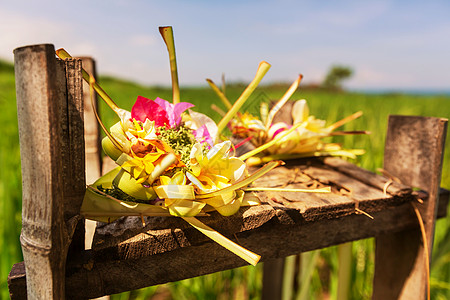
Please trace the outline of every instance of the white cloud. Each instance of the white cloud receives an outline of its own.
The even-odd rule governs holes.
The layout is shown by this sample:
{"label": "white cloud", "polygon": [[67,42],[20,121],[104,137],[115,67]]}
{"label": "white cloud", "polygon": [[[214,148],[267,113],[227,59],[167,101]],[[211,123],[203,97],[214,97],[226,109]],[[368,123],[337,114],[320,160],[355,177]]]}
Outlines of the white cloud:
{"label": "white cloud", "polygon": [[[224,71],[230,80],[252,80],[258,61],[266,60],[273,65],[265,80],[292,80],[300,72],[305,75],[305,81],[321,81],[332,64],[350,65],[355,71],[355,75],[348,81],[348,85],[362,87],[387,86],[391,87],[400,86],[448,86],[447,71],[450,67],[447,53],[450,46],[447,37],[450,32],[450,23],[444,18],[450,6],[443,4],[437,7],[415,2],[405,6],[389,0],[365,2],[348,1],[320,4],[310,1],[284,1],[240,2],[221,4],[195,1],[188,5],[177,1],[170,3],[140,1],[130,4],[122,0],[115,0],[106,5],[80,0],[77,6],[64,9],[63,14],[58,14],[59,9],[48,0],[37,3],[19,0],[0,3],[0,57],[13,60],[13,48],[36,43],[53,43],[56,48],[63,47],[71,54],[92,56],[96,60],[99,73],[120,76],[148,84],[170,84],[170,79],[167,52],[158,31],[158,25],[169,24],[174,25],[181,84],[204,84],[204,77],[220,76]],[[234,18],[225,17],[232,14]]]}
{"label": "white cloud", "polygon": [[30,17],[13,12],[4,10],[0,10],[0,33],[1,39],[0,56],[11,61],[13,58],[13,50],[18,47],[34,44],[51,43],[63,40],[64,35],[70,32],[70,27],[68,24],[60,23],[56,23],[49,20],[38,17]]}

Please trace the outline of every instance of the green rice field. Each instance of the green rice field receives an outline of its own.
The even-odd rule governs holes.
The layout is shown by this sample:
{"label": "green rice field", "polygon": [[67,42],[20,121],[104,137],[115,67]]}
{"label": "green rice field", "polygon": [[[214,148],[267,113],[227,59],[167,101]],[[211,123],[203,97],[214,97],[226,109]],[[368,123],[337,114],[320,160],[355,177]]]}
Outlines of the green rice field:
{"label": "green rice field", "polygon": [[[333,139],[348,148],[358,148],[365,149],[366,153],[353,162],[362,167],[373,171],[383,166],[383,151],[388,115],[393,114],[430,116],[450,118],[450,95],[419,95],[399,93],[386,94],[345,92],[333,92],[320,90],[304,89],[300,88],[291,99],[307,99],[312,114],[331,123],[360,110],[364,112],[364,116],[344,126],[345,130],[369,130],[371,135],[361,136],[347,136]],[[22,260],[19,238],[21,227],[21,179],[20,158],[14,80],[14,72],[12,64],[0,62],[0,126],[1,130],[0,153],[0,299],[8,299],[9,295],[6,280],[12,265]],[[255,267],[250,266],[140,290],[114,295],[112,299],[256,299],[261,298],[262,278],[262,264]],[[338,299],[338,246],[301,254],[300,274],[294,278],[286,276],[286,279],[302,283],[285,290],[285,299]],[[434,244],[431,274],[431,285],[432,299],[450,299],[450,216],[438,220]],[[353,242],[347,246],[352,255],[349,264],[350,280],[349,299],[370,299],[374,265],[374,239]],[[159,97],[167,100],[171,100],[171,89],[164,87],[148,87],[110,77],[100,77],[99,82],[120,107],[130,109],[138,95],[153,99]],[[221,116],[210,108],[213,103],[225,109],[219,99],[206,83],[200,87],[186,87],[181,89],[181,100],[196,104],[196,110],[208,114],[218,122]],[[287,87],[280,85],[259,87],[249,100],[248,110],[255,110],[258,102],[278,99],[283,95]],[[447,138],[441,186],[450,190],[450,137]],[[100,113],[106,125],[111,125],[118,120],[107,106],[102,104],[100,108]],[[235,101],[245,87],[237,84],[227,87],[226,92],[228,99]],[[300,258],[290,257],[291,266],[296,264]]]}

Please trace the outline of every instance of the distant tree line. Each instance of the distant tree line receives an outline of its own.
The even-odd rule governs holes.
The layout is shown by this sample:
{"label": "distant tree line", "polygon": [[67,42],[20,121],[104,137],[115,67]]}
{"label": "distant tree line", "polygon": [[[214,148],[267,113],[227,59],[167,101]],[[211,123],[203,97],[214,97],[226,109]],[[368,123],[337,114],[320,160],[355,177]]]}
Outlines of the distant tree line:
{"label": "distant tree line", "polygon": [[342,82],[349,78],[353,75],[353,71],[350,67],[346,66],[339,65],[335,65],[330,68],[330,69],[323,82],[322,83],[322,87],[328,89],[333,89],[338,90],[342,89]]}

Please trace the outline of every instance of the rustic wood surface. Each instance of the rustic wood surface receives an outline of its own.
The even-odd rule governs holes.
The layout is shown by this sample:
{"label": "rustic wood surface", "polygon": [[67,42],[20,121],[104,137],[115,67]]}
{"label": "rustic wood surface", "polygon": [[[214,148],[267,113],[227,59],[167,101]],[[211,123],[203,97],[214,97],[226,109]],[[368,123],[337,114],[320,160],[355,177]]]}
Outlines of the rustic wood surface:
{"label": "rustic wood surface", "polygon": [[[139,239],[124,241],[119,247],[94,250],[90,255],[90,259],[84,261],[84,265],[93,269],[80,268],[68,279],[74,287],[81,284],[87,288],[82,291],[93,293],[84,295],[93,297],[104,294],[109,294],[145,286],[180,280],[245,265],[244,261],[215,243],[209,240],[193,228],[188,227],[182,230],[176,228],[147,231],[148,239],[144,240]],[[350,241],[374,236],[384,232],[399,231],[417,226],[417,221],[408,201],[373,213],[374,221],[363,215],[351,214],[332,219],[324,218],[312,221],[302,220],[301,214],[293,210],[287,212],[276,209],[276,216],[269,221],[257,228],[232,234],[221,228],[215,228],[241,245],[261,255],[263,261],[338,244]],[[67,288],[69,290],[79,292],[79,290]]]}
{"label": "rustic wood surface", "polygon": [[[84,157],[84,152],[74,153],[80,150],[80,127],[82,139],[82,117],[79,113],[79,81],[75,74],[79,68],[79,62],[73,61],[67,64],[56,59],[53,45],[45,44],[18,48],[14,51],[15,59],[16,87],[23,186],[21,243],[28,276],[27,289],[29,299],[64,299],[64,286],[65,260],[71,238],[80,218],[78,214],[84,188],[84,183],[80,186],[80,182],[84,181],[84,164],[74,165],[70,168],[64,162],[81,163],[78,159]],[[68,90],[73,97],[67,97]],[[66,79],[66,66],[69,71]],[[81,174],[82,179],[75,178]],[[69,127],[69,122],[74,125]]]}
{"label": "rustic wood surface", "polygon": [[[267,202],[260,206],[241,209],[236,215],[226,218],[216,214],[199,218],[226,236],[262,256],[262,261],[286,256],[354,240],[375,236],[386,232],[399,231],[417,227],[417,220],[410,203],[418,197],[424,198],[424,192],[418,196],[402,186],[399,193],[386,194],[371,191],[369,199],[356,201],[352,196],[361,199],[359,194],[348,195],[349,188],[345,185],[350,179],[340,179],[339,176],[331,177],[324,183],[299,171],[310,172],[321,175],[318,168],[330,173],[336,170],[325,159],[323,164],[318,160],[307,163],[299,161],[272,171],[259,180],[259,184],[270,182],[272,186],[289,184],[291,186],[329,185],[333,187],[334,194],[330,195],[324,194],[320,195],[292,193],[258,193],[260,198]],[[94,249],[71,261],[67,273],[67,293],[73,298],[91,298],[162,283],[184,279],[245,265],[244,261],[207,238],[183,221],[175,217],[146,218],[147,225],[143,228],[139,218],[129,217],[110,224],[105,224],[98,228]],[[20,264],[13,269],[17,274],[14,278],[15,286],[20,286],[25,281],[24,274],[20,274]],[[370,214],[374,219],[356,213],[355,204],[359,202],[359,208]],[[448,199],[443,196],[440,215],[445,215]],[[279,179],[279,184],[274,183],[274,175],[285,174]],[[386,180],[377,175],[370,173],[378,181]],[[367,185],[367,190],[372,191],[372,187]],[[363,191],[361,187],[354,191]]]}
{"label": "rustic wood surface", "polygon": [[[108,253],[107,249],[86,251],[82,257],[72,261],[68,268],[66,281],[67,297],[79,299],[92,298],[100,296],[193,277],[242,266],[247,265],[244,261],[225,249],[201,235],[194,228],[172,229],[148,231],[148,235],[152,237],[156,248],[166,247],[166,252],[147,256],[139,255],[139,258],[122,258],[127,256],[116,252]],[[283,224],[276,217],[257,229],[238,233],[229,237],[245,247],[262,255],[262,261],[286,256],[350,241],[371,237],[388,232],[396,232],[411,228],[417,227],[417,220],[408,202],[372,214],[374,221],[365,216],[353,214],[332,220],[326,219],[310,222],[294,222],[290,225]],[[26,281],[22,262],[13,266],[10,276],[10,286],[20,293]],[[145,247],[137,241],[129,245],[132,251]],[[448,198],[440,199],[448,205]],[[26,299],[21,296],[13,299]]]}
{"label": "rustic wood surface", "polygon": [[[428,191],[428,200],[421,204],[416,204],[420,211],[424,223],[427,240],[427,244],[422,240],[421,231],[415,228],[396,233],[387,233],[376,238],[376,256],[373,299],[427,299],[427,285],[428,281],[426,269],[426,263],[430,268],[430,261],[425,260],[424,252],[426,246],[428,254],[432,251],[435,221],[439,206],[439,189],[441,177],[443,155],[447,125],[446,119],[405,116],[390,116],[386,140],[384,169],[405,184]],[[428,258],[431,259],[431,253]]]}
{"label": "rustic wood surface", "polygon": [[[282,221],[290,224],[294,211],[302,220],[313,221],[325,218],[335,218],[356,213],[355,206],[368,213],[384,209],[389,205],[394,206],[411,199],[411,190],[404,187],[391,194],[385,194],[379,189],[366,185],[358,180],[359,173],[355,173],[356,178],[343,175],[335,170],[332,166],[328,165],[328,161],[336,162],[336,159],[322,161],[318,159],[312,160],[295,160],[288,165],[276,168],[255,182],[252,186],[271,187],[300,188],[314,188],[318,186],[331,186],[333,193],[328,194],[281,192],[260,192],[256,193],[264,205],[247,208],[230,217],[224,217],[214,213],[211,217],[201,217],[201,220],[214,228],[220,228],[221,232],[233,234],[234,233],[257,228],[276,216]],[[145,217],[146,226],[144,228],[139,217],[125,217],[114,223],[100,225],[97,229],[93,247],[98,250],[110,247],[116,248],[122,243],[130,239],[143,242],[149,239],[147,231],[170,228],[184,229],[191,226],[179,218],[155,217]],[[382,182],[384,178],[371,172],[371,176]],[[345,165],[354,168],[353,164],[341,162],[341,169]]]}
{"label": "rustic wood surface", "polygon": [[61,176],[64,186],[63,193],[64,205],[63,209],[65,223],[69,226],[76,226],[72,237],[69,250],[71,252],[77,252],[85,249],[85,220],[78,215],[80,210],[84,196],[86,183],[85,178],[85,168],[84,127],[83,104],[83,91],[81,71],[82,66],[80,59],[72,59],[63,61],[65,62],[58,61],[58,63],[64,63],[65,67],[66,87],[66,101],[60,105],[62,125],[62,140],[61,151],[63,163]]}
{"label": "rustic wood surface", "polygon": [[[314,160],[307,162],[297,161],[274,170],[267,174],[260,182],[271,182],[273,187],[277,185],[273,176],[283,174],[278,185],[283,186],[287,181],[289,186],[329,185],[333,187],[334,194],[280,193],[257,193],[264,202],[264,205],[241,209],[236,215],[226,218],[214,213],[209,217],[200,217],[202,221],[243,246],[261,255],[263,261],[351,241],[375,236],[383,233],[403,230],[417,227],[417,219],[409,203],[416,200],[416,194],[404,188],[399,193],[385,194],[373,191],[371,186],[367,186],[368,199],[361,199],[362,187],[356,188],[348,194],[349,187],[345,185],[351,180],[331,176],[324,184],[310,173],[318,174],[319,180],[323,175],[319,169],[330,174],[336,170],[325,161]],[[130,217],[98,228],[93,250],[84,252],[83,256],[72,259],[67,267],[67,297],[78,298],[91,298],[197,276],[245,265],[245,261],[213,242],[183,221],[175,217],[146,218],[147,225],[143,228],[139,218]],[[356,213],[355,208],[357,202],[360,209],[370,214],[374,219]],[[18,275],[15,279],[18,285],[25,278]],[[359,178],[353,178],[352,186],[356,186],[355,181]],[[372,173],[373,178],[381,176]]]}
{"label": "rustic wood surface", "polygon": [[263,275],[261,296],[261,300],[274,300],[281,299],[283,283],[284,278],[283,278],[285,263],[285,258],[277,258],[264,261],[263,270]]}
{"label": "rustic wood surface", "polygon": [[60,145],[61,128],[58,110],[65,97],[64,92],[57,87],[65,87],[64,66],[56,63],[55,57],[51,55],[51,45],[41,45],[33,47],[19,48],[15,50],[16,91],[17,97],[22,174],[23,187],[22,198],[22,227],[21,238],[22,250],[26,266],[29,299],[53,299],[53,295],[64,298],[64,231],[62,181],[57,171],[61,169],[61,155],[59,151]]}

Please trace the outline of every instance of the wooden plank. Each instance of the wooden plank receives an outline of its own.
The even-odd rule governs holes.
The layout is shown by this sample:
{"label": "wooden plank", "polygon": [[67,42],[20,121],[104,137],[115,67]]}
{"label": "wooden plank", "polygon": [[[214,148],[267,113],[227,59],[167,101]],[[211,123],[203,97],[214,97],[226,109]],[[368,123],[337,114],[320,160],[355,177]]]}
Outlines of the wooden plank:
{"label": "wooden plank", "polygon": [[80,209],[84,195],[86,182],[85,175],[85,164],[84,159],[85,155],[84,142],[83,91],[82,85],[81,64],[81,60],[77,59],[65,60],[66,91],[67,99],[65,103],[60,105],[61,111],[63,137],[61,150],[64,162],[61,175],[63,182],[68,183],[64,190],[64,212],[67,220],[79,214]]}
{"label": "wooden plank", "polygon": [[[292,165],[276,168],[255,182],[255,186],[298,188],[307,188],[312,181],[316,184],[338,186],[342,189],[353,190],[356,200],[349,196],[341,194],[335,188],[333,193],[325,194],[281,192],[262,192],[256,193],[264,205],[242,209],[236,214],[230,217],[225,217],[213,212],[210,217],[201,217],[202,221],[214,228],[220,228],[222,233],[231,235],[235,233],[258,228],[276,216],[281,223],[288,225],[295,223],[301,220],[311,221],[337,218],[357,213],[356,207],[369,214],[401,204],[412,199],[411,190],[409,195],[405,193],[401,196],[384,195],[381,191],[361,183],[326,167],[322,171],[320,161],[317,161],[315,165],[304,166],[299,174],[299,168]],[[146,247],[152,240],[148,233],[151,230],[174,228],[185,229],[190,226],[180,218],[154,217],[145,218],[146,227],[143,227],[139,217],[127,217],[110,224],[103,224],[97,229],[93,247],[99,249],[113,248],[112,252],[125,253],[130,257],[136,257],[136,253],[130,253],[128,243],[139,241]],[[366,199],[362,198],[365,193],[367,195]],[[150,250],[157,252],[164,250]],[[139,248],[133,246],[132,249]]]}
{"label": "wooden plank", "polygon": [[386,199],[390,197],[390,196],[384,194],[382,190],[372,187],[350,177],[331,169],[317,167],[312,166],[304,170],[304,173],[321,182],[327,184],[331,185],[340,191],[346,194],[347,196],[355,201],[358,201],[374,199]]}
{"label": "wooden plank", "polygon": [[[164,239],[172,240],[164,244],[181,245],[176,249],[168,252],[137,258],[124,259],[124,253],[113,256],[105,251],[93,252],[91,260],[84,261],[86,265],[92,266],[92,269],[78,268],[68,279],[68,285],[73,283],[73,289],[68,287],[68,292],[75,298],[84,296],[89,297],[95,297],[127,290],[141,288],[145,286],[180,280],[246,265],[244,261],[220,246],[202,237],[192,228],[184,230],[165,232]],[[407,203],[392,209],[374,213],[374,220],[355,214],[333,220],[325,219],[319,221],[299,223],[289,226],[281,224],[275,219],[254,230],[236,234],[237,240],[243,246],[263,256],[262,262],[268,259],[283,257],[301,252],[317,249],[353,240],[374,236],[383,232],[401,230],[417,226],[417,222],[409,204]],[[84,286],[83,292],[74,287],[78,286]],[[162,240],[162,236],[156,236],[154,240]]]}
{"label": "wooden plank", "polygon": [[[405,116],[390,116],[386,142],[384,168],[393,175],[400,179],[400,181],[410,186],[417,187],[426,190],[432,186],[436,185],[436,176],[440,179],[443,150],[447,124],[447,120],[440,118]],[[427,172],[431,172],[431,168],[435,168],[436,173],[432,173],[432,176],[427,176]],[[404,145],[404,147],[399,147],[399,145]]]}
{"label": "wooden plank", "polygon": [[[133,250],[134,256],[129,255],[130,251],[119,252],[107,247],[84,252],[82,256],[68,264],[66,284],[69,297],[78,299],[99,297],[100,296],[188,278],[246,265],[244,261],[212,242],[192,228],[188,227],[182,230],[175,228],[156,230],[147,233],[152,238],[144,245],[136,238],[128,247],[140,250],[141,255]],[[273,259],[350,241],[417,227],[417,221],[409,203],[404,203],[373,213],[374,220],[354,214],[332,220],[324,218],[318,221],[309,221],[301,219],[295,223],[298,218],[293,216],[289,225],[284,218],[275,217],[257,229],[229,235],[231,239],[237,238],[237,242],[251,250],[263,255],[263,261]],[[8,280],[11,294],[18,295],[26,285],[26,280],[22,262],[14,266]],[[438,215],[446,216],[447,205],[442,205]],[[161,252],[158,244],[164,244],[165,250]],[[215,228],[223,233],[222,228]],[[24,299],[19,297],[11,299]]]}
{"label": "wooden plank", "polygon": [[373,295],[373,299],[425,299],[427,295],[427,265],[430,266],[430,261],[426,261],[424,256],[425,246],[429,254],[431,253],[434,234],[434,228],[438,206],[438,195],[441,176],[443,152],[447,125],[447,119],[418,117],[390,116],[386,142],[384,169],[401,180],[405,184],[420,188],[428,192],[428,200],[421,205],[416,205],[420,208],[420,212],[425,224],[425,232],[427,239],[426,246],[421,239],[421,233],[419,229],[411,229],[396,233],[389,233],[378,236],[376,240],[376,258]]}
{"label": "wooden plank", "polygon": [[54,49],[53,45],[44,44],[18,48],[14,50],[15,59],[16,89],[17,100],[23,188],[22,197],[22,223],[21,244],[28,276],[27,285],[27,291],[29,299],[64,299],[64,280],[65,260],[68,243],[68,238],[63,217],[63,196],[64,184],[60,175],[62,167],[62,156],[60,150],[62,142],[60,107],[67,100],[61,88],[66,86],[66,80],[64,74],[64,65],[56,62]]}
{"label": "wooden plank", "polygon": [[[128,257],[137,258],[143,255],[149,255],[174,250],[184,243],[180,240],[173,244],[167,244],[163,242],[167,238],[161,238],[161,232],[177,230],[185,230],[192,227],[179,217],[145,217],[146,226],[144,228],[140,217],[125,217],[113,223],[100,225],[97,229],[94,238],[93,248],[99,250],[104,249],[108,249],[109,253],[121,253]],[[213,213],[208,217],[199,217],[201,221],[218,230],[226,235],[232,235],[235,233],[254,229],[266,223],[276,215],[275,211],[269,204],[240,209],[235,215],[228,217],[224,217],[217,213]],[[200,233],[197,237],[202,241],[208,239]],[[130,246],[129,243],[140,244],[144,245],[141,250],[138,245]],[[154,240],[156,236],[160,240]]]}
{"label": "wooden plank", "polygon": [[10,295],[10,299],[18,299],[23,300],[27,299],[27,286],[25,277],[26,271],[24,262],[20,262],[13,265],[13,266],[8,276],[8,286]]}
{"label": "wooden plank", "polygon": [[381,176],[367,170],[360,168],[355,165],[344,160],[340,159],[336,157],[328,157],[324,159],[324,163],[329,166],[333,168],[339,172],[345,174],[366,184],[382,190],[386,188],[386,192],[391,195],[399,195],[403,193],[409,193],[411,189],[410,187],[400,183],[393,181],[388,178]]}

